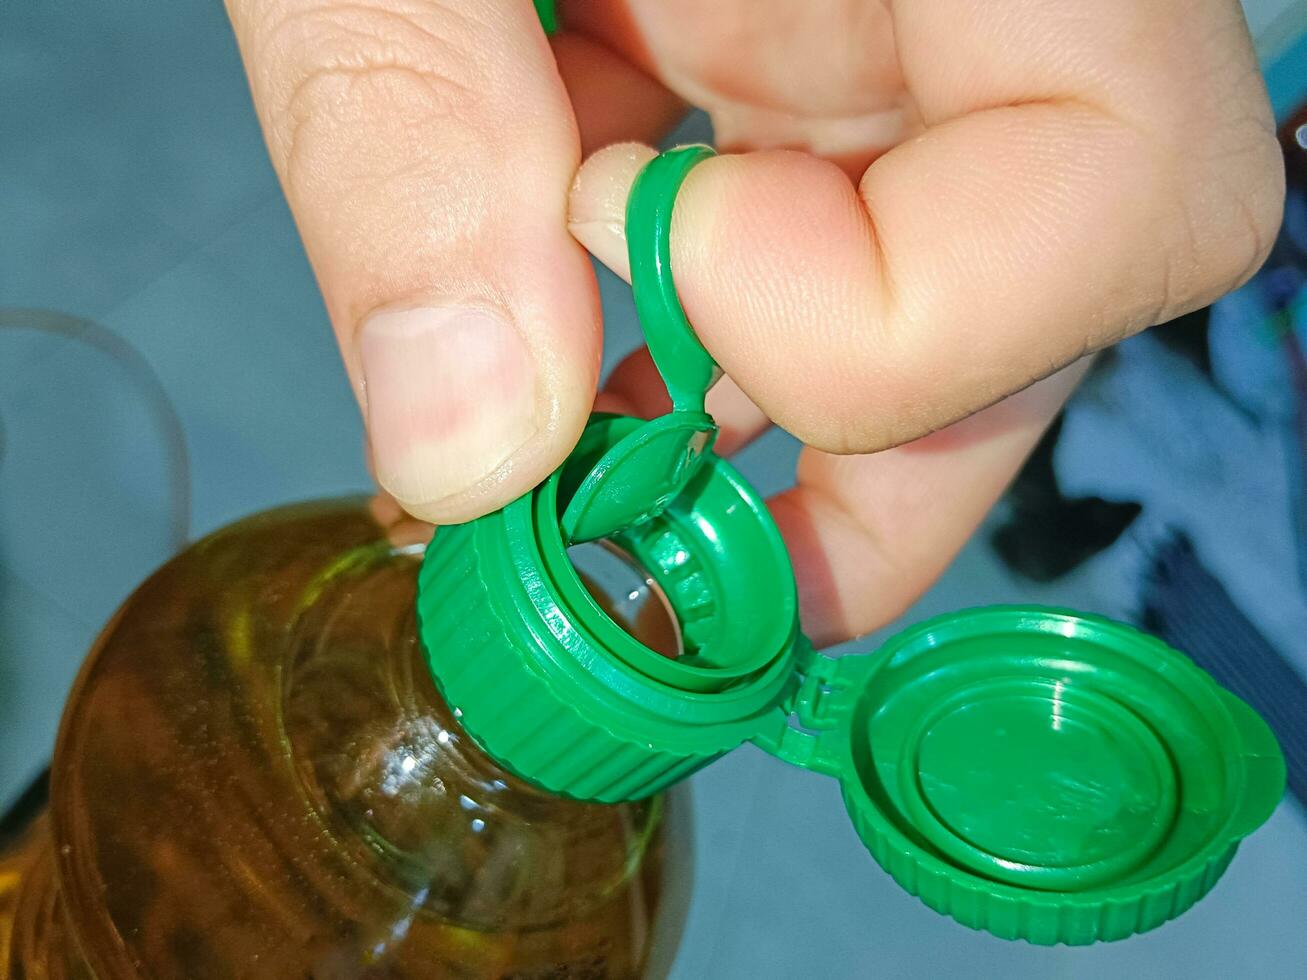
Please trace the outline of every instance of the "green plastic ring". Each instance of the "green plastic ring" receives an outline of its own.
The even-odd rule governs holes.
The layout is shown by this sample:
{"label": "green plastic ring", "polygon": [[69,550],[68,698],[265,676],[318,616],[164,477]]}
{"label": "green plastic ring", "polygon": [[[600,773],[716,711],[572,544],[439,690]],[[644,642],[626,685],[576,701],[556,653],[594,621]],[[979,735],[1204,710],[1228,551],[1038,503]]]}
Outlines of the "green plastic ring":
{"label": "green plastic ring", "polygon": [[560,518],[567,538],[573,543],[601,538],[645,522],[660,513],[693,479],[702,466],[716,434],[716,425],[704,409],[706,393],[721,372],[690,326],[676,292],[671,269],[670,234],[676,197],[690,169],[714,154],[710,147],[695,145],[671,150],[650,161],[635,179],[627,204],[627,232],[633,291],[642,330],[672,402],[673,412],[647,422],[597,459],[586,456],[585,439],[572,456],[585,456],[586,471]]}
{"label": "green plastic ring", "polygon": [[720,370],[698,339],[685,314],[673,281],[670,240],[673,213],[678,191],[692,168],[716,153],[711,147],[696,144],[665,151],[644,167],[631,189],[626,212],[626,228],[633,292],[637,313],[655,364],[666,385],[676,411],[703,412],[705,394],[720,375]]}

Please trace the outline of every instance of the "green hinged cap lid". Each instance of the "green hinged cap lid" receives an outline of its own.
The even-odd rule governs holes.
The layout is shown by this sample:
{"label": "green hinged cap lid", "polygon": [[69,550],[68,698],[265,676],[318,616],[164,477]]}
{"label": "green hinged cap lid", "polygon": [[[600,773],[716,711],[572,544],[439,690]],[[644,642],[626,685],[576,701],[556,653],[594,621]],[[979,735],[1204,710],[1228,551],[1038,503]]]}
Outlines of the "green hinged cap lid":
{"label": "green hinged cap lid", "polygon": [[784,723],[754,741],[798,765],[837,776],[854,827],[874,857],[901,885],[937,910],[973,927],[1032,942],[1077,944],[1117,939],[1154,927],[1186,910],[1215,883],[1241,839],[1267,819],[1284,792],[1285,767],[1278,745],[1260,717],[1180,653],[1151,637],[1113,621],[1068,611],[1030,607],[992,607],[944,615],[894,637],[872,655],[834,659],[809,652],[802,657],[803,680]]}
{"label": "green hinged cap lid", "polygon": [[[797,593],[785,546],[757,491],[710,448],[715,428],[702,403],[717,369],[690,329],[672,286],[669,242],[672,202],[687,171],[712,151],[692,146],[661,155],[640,173],[628,206],[628,237],[637,307],[654,359],[672,394],[673,412],[652,421],[597,414],[566,463],[533,492],[478,520],[437,531],[419,577],[418,625],[435,681],[472,736],[505,767],[554,793],[612,803],[654,794],[747,740],[792,763],[838,778],[852,823],[874,858],[908,891],[966,925],[1037,943],[1080,943],[1123,938],[1177,916],[1213,887],[1241,839],[1266,820],[1284,791],[1285,763],[1264,721],[1179,652],[1125,625],[1063,610],[998,606],[950,614],[909,629],[869,655],[832,658],[814,652],[799,631]],[[632,556],[661,586],[680,623],[684,655],[668,660],[624,632],[589,594],[567,555],[570,544],[604,537]]]}

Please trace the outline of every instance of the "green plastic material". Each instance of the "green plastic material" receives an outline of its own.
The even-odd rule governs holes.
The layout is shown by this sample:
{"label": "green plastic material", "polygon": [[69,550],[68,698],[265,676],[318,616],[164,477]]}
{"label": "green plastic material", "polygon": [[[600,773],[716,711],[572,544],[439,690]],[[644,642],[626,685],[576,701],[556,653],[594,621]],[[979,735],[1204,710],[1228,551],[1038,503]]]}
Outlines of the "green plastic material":
{"label": "green plastic material", "polygon": [[793,701],[794,715],[754,741],[783,758],[838,777],[853,824],[874,857],[904,888],[968,926],[1041,944],[1113,941],[1155,927],[1186,910],[1210,889],[1230,861],[1239,841],[1266,820],[1284,793],[1284,761],[1267,726],[1255,713],[1177,651],[1131,628],[1096,617],[1051,608],[993,607],[942,616],[902,633],[869,657],[807,657],[805,679]]}
{"label": "green plastic material", "polygon": [[[676,303],[667,256],[672,202],[686,170],[705,155],[698,149],[662,156],[638,179],[628,219],[634,287],[652,351],[673,396],[674,412],[652,422],[596,414],[569,460],[537,489],[478,521],[438,530],[418,579],[418,627],[436,683],[473,737],[501,764],[540,786],[563,795],[609,802],[647,797],[749,740],[787,761],[838,779],[853,824],[874,858],[909,892],[968,926],[1040,944],[1112,941],[1151,928],[1185,911],[1214,885],[1243,838],[1265,821],[1284,792],[1284,760],[1264,721],[1176,650],[1131,628],[1092,616],[1048,608],[996,607],[950,614],[909,629],[869,655],[833,659],[814,652],[799,630],[796,584],[784,544],[758,493],[711,449],[711,420],[701,425],[702,397],[715,372]],[[570,543],[606,536],[646,569],[666,594],[681,626],[683,654],[672,660],[644,646],[607,617],[567,558]]]}
{"label": "green plastic material", "polygon": [[557,15],[555,0],[534,0],[534,6],[539,20],[546,35],[554,35],[559,29],[559,23]]}
{"label": "green plastic material", "polygon": [[720,369],[700,343],[683,310],[672,276],[670,236],[676,195],[692,167],[715,155],[711,147],[696,144],[673,149],[656,157],[638,175],[627,203],[626,228],[634,298],[637,312],[652,358],[667,386],[676,412],[703,413],[705,393],[720,376]]}
{"label": "green plastic material", "polygon": [[[764,729],[795,680],[797,601],[794,579],[782,541],[760,498],[727,462],[710,453],[689,487],[655,517],[611,538],[658,579],[681,624],[684,655],[672,661],[636,641],[606,616],[572,567],[558,518],[559,488],[578,479],[565,465],[532,493],[475,522],[439,529],[428,549],[419,578],[418,625],[436,682],[464,725],[491,755],[526,779],[562,795],[610,802],[647,796],[671,784]],[[608,447],[644,424],[631,418],[598,415],[585,436]],[[738,575],[739,560],[756,569],[753,575]]]}
{"label": "green plastic material", "polygon": [[704,409],[705,394],[721,373],[694,334],[676,294],[671,271],[670,234],[675,197],[691,167],[714,154],[709,146],[691,145],[663,153],[648,164],[638,175],[627,203],[626,226],[635,305],[651,354],[671,397],[673,412],[643,425],[627,438],[607,448],[602,457],[589,463],[587,476],[571,496],[562,516],[564,532],[572,543],[595,540],[651,518],[677,496],[699,468],[716,434],[716,425]]}

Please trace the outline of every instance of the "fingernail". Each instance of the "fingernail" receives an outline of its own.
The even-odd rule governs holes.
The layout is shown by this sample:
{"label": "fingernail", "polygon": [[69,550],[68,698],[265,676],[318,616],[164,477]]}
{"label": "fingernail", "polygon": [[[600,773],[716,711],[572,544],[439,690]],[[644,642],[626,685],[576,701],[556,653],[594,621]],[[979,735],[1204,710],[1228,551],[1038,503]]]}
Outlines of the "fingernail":
{"label": "fingernail", "polygon": [[443,307],[378,311],[362,325],[360,343],[365,409],[377,480],[389,492],[406,505],[433,504],[472,488],[497,470],[536,433],[536,370],[522,337],[504,316],[487,308]]}

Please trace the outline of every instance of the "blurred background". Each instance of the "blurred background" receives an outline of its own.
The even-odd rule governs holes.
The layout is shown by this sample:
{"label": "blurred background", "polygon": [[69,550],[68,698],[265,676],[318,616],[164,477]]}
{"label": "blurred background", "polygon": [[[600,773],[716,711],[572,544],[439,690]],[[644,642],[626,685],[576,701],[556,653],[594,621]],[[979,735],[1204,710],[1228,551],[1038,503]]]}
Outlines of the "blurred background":
{"label": "blurred background", "polygon": [[[0,812],[47,764],[62,704],[89,642],[130,589],[182,543],[244,514],[287,501],[366,489],[362,431],[304,255],[261,142],[238,57],[218,2],[0,3]],[[1265,830],[1253,837],[1213,894],[1180,921],[1123,943],[1085,949],[1039,949],[969,932],[905,896],[868,858],[844,817],[833,782],[770,763],[746,748],[694,778],[696,861],[692,916],[674,972],[676,978],[801,976],[1302,977],[1307,954],[1307,478],[1307,1],[1244,0],[1286,146],[1293,183],[1283,235],[1269,264],[1252,284],[1213,307],[1127,342],[1101,362],[997,510],[938,585],[896,626],[954,608],[1005,600],[1070,605],[1140,623],[1188,652],[1271,721],[1289,757],[1291,793]],[[768,493],[789,482],[797,446],[777,431],[745,451],[742,468]],[[627,287],[601,271],[609,367],[638,343]],[[677,139],[707,136],[702,119],[689,119]]]}

